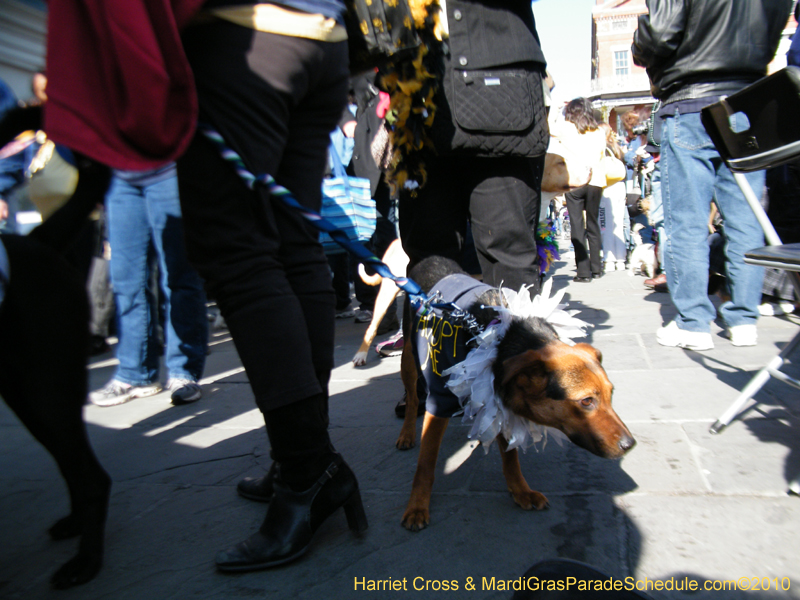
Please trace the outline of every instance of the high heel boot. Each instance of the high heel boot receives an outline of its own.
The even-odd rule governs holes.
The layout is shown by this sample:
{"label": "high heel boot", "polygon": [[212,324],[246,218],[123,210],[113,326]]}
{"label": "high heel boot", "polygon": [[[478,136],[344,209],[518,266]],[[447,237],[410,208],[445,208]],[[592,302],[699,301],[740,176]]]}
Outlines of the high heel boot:
{"label": "high heel boot", "polygon": [[340,507],[344,508],[349,528],[357,534],[365,531],[368,525],[355,475],[340,455],[336,454],[333,460],[321,476],[306,491],[294,491],[283,483],[279,476],[273,483],[274,492],[265,519],[258,532],[246,540],[224,551],[219,552],[216,558],[216,564],[219,570],[227,572],[251,571],[273,567],[288,563],[300,557],[308,551],[314,534],[321,524]]}
{"label": "high heel boot", "polygon": [[245,478],[239,481],[237,485],[237,490],[240,496],[250,500],[266,503],[270,501],[274,492],[274,482],[278,468],[278,464],[274,459],[269,470],[264,476],[258,478],[250,477]]}

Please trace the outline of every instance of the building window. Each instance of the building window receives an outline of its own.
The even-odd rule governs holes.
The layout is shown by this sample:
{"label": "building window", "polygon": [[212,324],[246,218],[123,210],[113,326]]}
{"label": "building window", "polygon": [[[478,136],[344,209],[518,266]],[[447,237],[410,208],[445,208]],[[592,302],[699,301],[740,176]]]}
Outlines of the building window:
{"label": "building window", "polygon": [[629,53],[626,49],[621,51],[614,51],[614,72],[615,76],[626,76],[630,74],[629,59]]}

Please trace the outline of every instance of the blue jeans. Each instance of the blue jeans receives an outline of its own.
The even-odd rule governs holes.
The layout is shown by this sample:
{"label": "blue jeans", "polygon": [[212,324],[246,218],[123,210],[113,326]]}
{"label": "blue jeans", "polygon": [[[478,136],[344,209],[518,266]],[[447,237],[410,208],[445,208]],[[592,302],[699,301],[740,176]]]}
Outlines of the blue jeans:
{"label": "blue jeans", "polygon": [[144,385],[157,381],[161,351],[155,332],[158,316],[151,274],[156,258],[160,274],[161,302],[164,312],[165,362],[169,377],[196,381],[202,376],[206,353],[208,330],[202,281],[188,261],[185,249],[175,167],[167,178],[153,180],[143,173],[141,179],[123,178],[116,172],[106,197],[108,236],[111,249],[110,273],[117,309],[119,343],[117,349],[118,366],[115,379],[133,385]]}
{"label": "blue jeans", "polygon": [[[709,267],[708,224],[711,200],[715,199],[724,222],[726,270],[731,299],[720,307],[720,314],[728,327],[756,323],[764,269],[744,264],[744,252],[764,245],[763,232],[730,171],[724,163],[702,125],[699,113],[679,114],[673,116],[665,118],[661,146],[661,191],[666,237],[664,266],[671,298],[679,313],[675,321],[680,329],[696,332],[710,332],[710,323],[715,317],[715,309],[707,294]],[[765,175],[762,171],[748,174],[747,179],[758,198],[763,192]],[[740,130],[747,128],[738,123]]]}
{"label": "blue jeans", "polygon": [[651,183],[652,199],[648,218],[657,234],[659,243],[657,259],[663,270],[664,263],[664,249],[667,237],[664,227],[664,213],[661,192],[661,172],[660,165],[657,163],[651,177]]}

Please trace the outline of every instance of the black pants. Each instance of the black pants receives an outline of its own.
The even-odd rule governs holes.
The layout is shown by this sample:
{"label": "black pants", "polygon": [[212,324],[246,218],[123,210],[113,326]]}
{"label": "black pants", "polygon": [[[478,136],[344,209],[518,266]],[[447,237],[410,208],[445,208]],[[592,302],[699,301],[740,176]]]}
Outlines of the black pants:
{"label": "black pants", "polygon": [[602,245],[599,218],[599,210],[602,193],[602,188],[591,185],[587,185],[567,193],[565,197],[570,220],[571,232],[571,240],[574,247],[578,277],[589,277],[593,274],[601,274],[601,251]]}
{"label": "black pants", "polygon": [[496,158],[443,156],[425,161],[429,180],[414,198],[409,193],[400,193],[400,233],[404,249],[410,259],[409,270],[418,262],[431,255],[439,255],[458,261],[462,258],[468,218],[470,223],[484,282],[494,286],[503,285],[517,291],[522,284],[533,285],[532,293],[538,292],[540,279],[535,232],[539,217],[541,180],[544,158],[500,157]]}
{"label": "black pants", "polygon": [[[326,391],[333,364],[334,322],[334,298],[328,262],[318,241],[318,235],[297,212],[258,186],[253,193],[207,140],[199,133],[177,165],[188,256],[206,282],[208,295],[215,298],[226,321],[261,410],[265,412]],[[221,21],[189,28],[184,36],[184,45],[194,72],[200,104],[200,120],[214,127],[254,174],[271,174],[279,184],[291,190],[300,204],[318,211],[330,132],[335,127],[344,107],[348,90],[347,43],[326,43],[259,32]]]}

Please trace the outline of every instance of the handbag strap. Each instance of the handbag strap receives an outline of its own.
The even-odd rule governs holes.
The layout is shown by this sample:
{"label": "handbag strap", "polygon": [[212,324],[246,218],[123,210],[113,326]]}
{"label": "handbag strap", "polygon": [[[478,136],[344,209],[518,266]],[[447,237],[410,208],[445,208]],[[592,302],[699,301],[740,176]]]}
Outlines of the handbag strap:
{"label": "handbag strap", "polygon": [[333,172],[335,177],[341,179],[347,195],[349,198],[351,195],[351,188],[348,175],[347,174],[344,166],[334,143],[332,141],[329,147],[329,153],[333,166]]}

